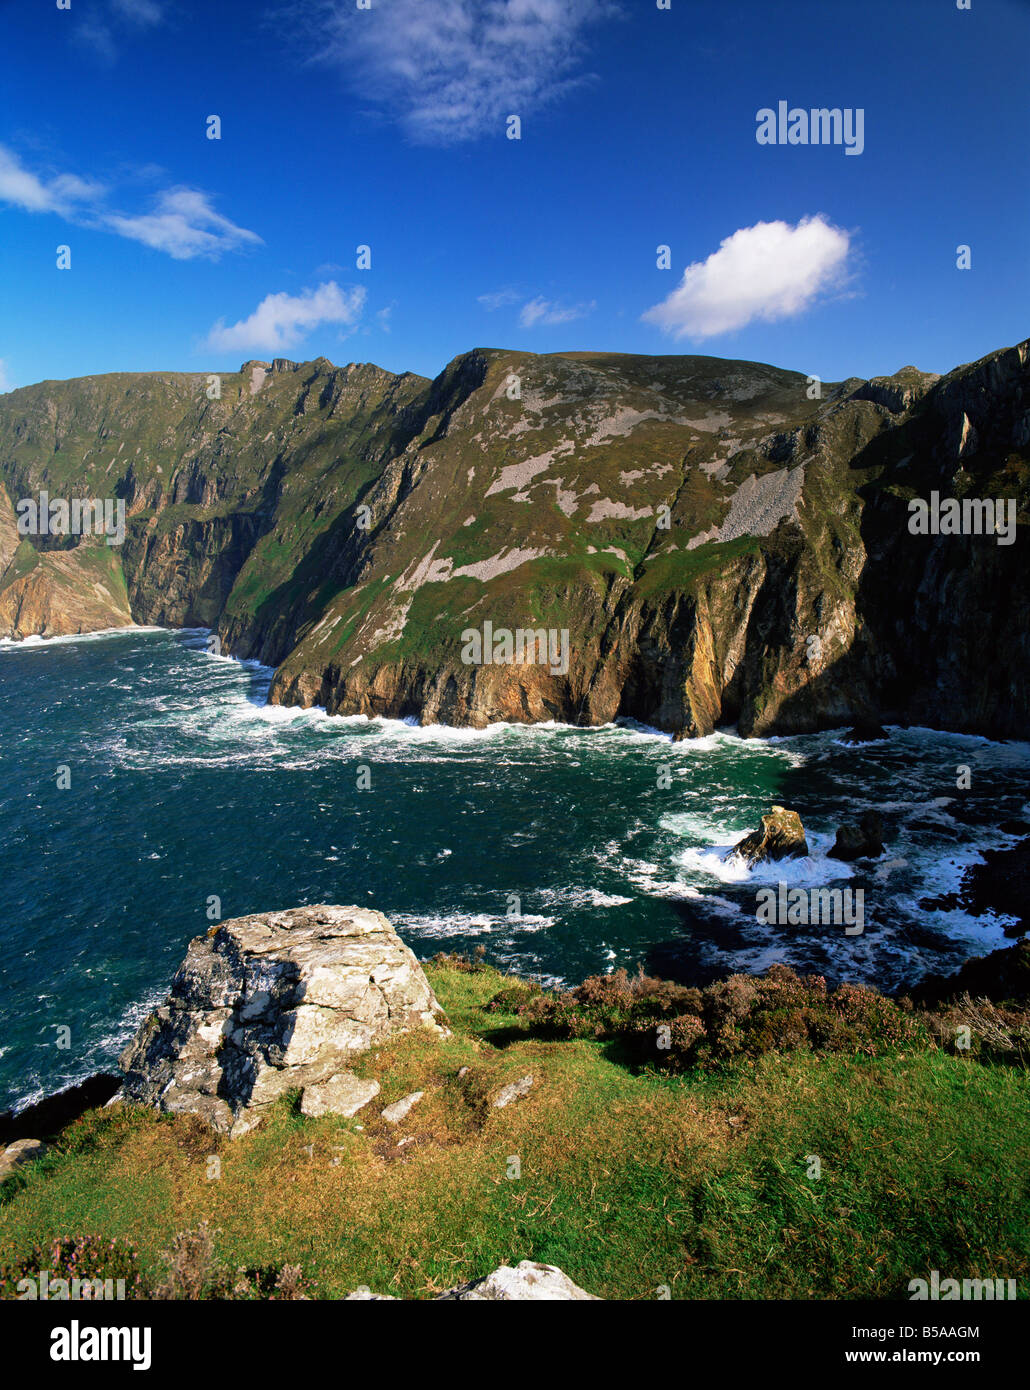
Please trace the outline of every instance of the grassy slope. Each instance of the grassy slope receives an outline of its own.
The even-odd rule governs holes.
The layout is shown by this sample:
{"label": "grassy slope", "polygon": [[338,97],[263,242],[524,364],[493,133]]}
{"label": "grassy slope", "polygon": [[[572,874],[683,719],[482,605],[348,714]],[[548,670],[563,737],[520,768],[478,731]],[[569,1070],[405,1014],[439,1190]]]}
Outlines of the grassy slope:
{"label": "grassy slope", "polygon": [[[284,1101],[260,1130],[237,1142],[217,1140],[197,1122],[119,1107],[91,1114],[67,1131],[57,1149],[4,1185],[0,1210],[0,1265],[50,1237],[73,1233],[128,1237],[154,1274],[174,1233],[210,1218],[221,1257],[231,1266],[300,1262],[318,1297],[338,1297],[359,1285],[415,1299],[525,1257],[557,1264],[589,1291],[610,1298],[651,1299],[667,1284],[674,1298],[905,1298],[908,1281],[934,1268],[954,1277],[1012,1277],[1023,1287],[1030,1275],[1030,1231],[1025,1168],[1017,1158],[1030,1144],[1025,1071],[932,1050],[900,1052],[876,1058],[786,1052],[707,1075],[632,1074],[601,1042],[530,1040],[517,1018],[483,1010],[505,979],[488,966],[470,974],[434,965],[427,971],[455,1032],[441,1045],[411,1034],[364,1058],[359,1070],[383,1080],[381,1096],[355,1120],[302,1118]],[[377,1118],[382,1106],[417,1088],[428,1093],[405,1122],[392,1130]],[[491,1111],[485,1098],[528,1071],[537,1079],[529,1098]],[[222,1179],[207,1180],[208,1154],[221,1154]],[[807,1154],[821,1157],[822,1178],[809,1180]],[[521,1178],[506,1177],[512,1155],[521,1161]],[[404,1134],[420,1141],[397,1150]]]}

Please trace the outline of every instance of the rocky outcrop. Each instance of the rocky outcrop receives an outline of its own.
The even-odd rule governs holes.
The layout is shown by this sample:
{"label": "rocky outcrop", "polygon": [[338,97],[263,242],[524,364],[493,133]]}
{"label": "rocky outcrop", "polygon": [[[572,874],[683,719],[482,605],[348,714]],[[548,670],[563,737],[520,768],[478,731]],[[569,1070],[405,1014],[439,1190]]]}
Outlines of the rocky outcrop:
{"label": "rocky outcrop", "polygon": [[18,532],[15,503],[0,482],[0,637],[9,639],[33,636],[54,637],[128,626],[134,622],[120,561],[114,549],[102,542],[84,543],[69,549],[37,549]]}
{"label": "rocky outcrop", "polygon": [[762,817],[760,828],[748,835],[733,847],[732,855],[741,858],[750,868],[761,863],[799,857],[808,857],[809,851],[803,825],[798,813],[779,806],[773,806],[770,812]]}
{"label": "rocky outcrop", "polygon": [[884,831],[882,818],[875,812],[869,811],[863,814],[858,824],[847,822],[837,829],[834,845],[828,852],[829,856],[847,862],[862,858],[872,858],[880,856],[884,851],[883,835]]}
{"label": "rocky outcrop", "polygon": [[1025,1006],[1030,1000],[1030,941],[1024,940],[1011,947],[1003,948],[967,962],[951,976],[929,975],[910,991],[912,999],[919,1004],[930,1006],[965,997],[985,998],[998,1003],[1012,1003]]}
{"label": "rocky outcrop", "polygon": [[524,1260],[514,1267],[501,1266],[481,1280],[473,1281],[448,1291],[440,1296],[440,1300],[459,1301],[599,1301],[576,1284],[556,1266]]}
{"label": "rocky outcrop", "polygon": [[868,743],[883,741],[889,738],[888,732],[876,720],[868,719],[856,723],[843,737],[842,742],[849,745],[859,746]]}
{"label": "rocky outcrop", "polygon": [[360,1078],[347,1071],[332,1075],[326,1082],[306,1084],[301,1097],[301,1110],[304,1115],[315,1118],[328,1114],[334,1114],[346,1118],[352,1117],[370,1103],[380,1091],[380,1084],[374,1080]]}
{"label": "rocky outcrop", "polygon": [[352,1076],[347,1064],[382,1039],[423,1027],[438,1035],[446,1033],[442,1011],[419,964],[382,914],[358,907],[318,906],[248,916],[226,922],[191,943],[165,1003],[150,1016],[122,1055],[123,1098],[171,1112],[196,1114],[217,1130],[237,1137],[255,1126],[271,1103],[290,1090],[301,1089],[301,1107],[307,1114],[353,1114],[378,1093],[378,1085]]}
{"label": "rocky outcrop", "polygon": [[[514,1267],[502,1265],[485,1277],[452,1288],[437,1296],[435,1301],[601,1301],[577,1285],[556,1266],[524,1260]],[[393,1296],[375,1294],[365,1286],[347,1295],[345,1301],[398,1301]]]}
{"label": "rocky outcrop", "polygon": [[20,1166],[44,1156],[47,1150],[46,1144],[31,1138],[26,1138],[15,1141],[0,1152],[0,1183],[12,1176]]}
{"label": "rocky outcrop", "polygon": [[1030,930],[1030,839],[1024,839],[1021,843],[1008,848],[984,851],[984,864],[975,864],[965,871],[959,893],[960,900],[966,909],[977,915],[987,912],[996,912],[1015,919],[1004,927],[1007,936],[1019,936]]}

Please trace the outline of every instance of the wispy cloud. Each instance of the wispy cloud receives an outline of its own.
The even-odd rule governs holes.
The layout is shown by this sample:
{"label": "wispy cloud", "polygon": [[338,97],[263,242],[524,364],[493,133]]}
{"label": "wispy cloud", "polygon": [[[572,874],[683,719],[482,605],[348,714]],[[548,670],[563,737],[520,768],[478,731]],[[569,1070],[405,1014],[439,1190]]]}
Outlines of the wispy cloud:
{"label": "wispy cloud", "polygon": [[[517,113],[524,120],[586,80],[582,68],[588,27],[621,13],[613,0],[375,0],[371,9],[358,9],[353,0],[317,0],[310,6],[312,46],[318,59],[335,63],[355,90],[396,118],[417,142],[447,144],[501,131],[506,116]],[[295,6],[283,12],[294,23]]]}
{"label": "wispy cloud", "polygon": [[524,304],[519,316],[520,324],[524,327],[532,327],[538,325],[554,325],[567,323],[583,318],[597,306],[595,301],[571,305],[562,305],[545,299],[540,296]]}
{"label": "wispy cloud", "polygon": [[8,374],[6,361],[0,358],[0,395],[15,389],[14,383],[10,379]]}
{"label": "wispy cloud", "polygon": [[73,29],[75,39],[104,63],[110,65],[118,59],[120,40],[130,31],[142,31],[161,25],[166,17],[165,6],[158,0],[108,0],[107,5],[98,5]]}
{"label": "wispy cloud", "polygon": [[497,291],[479,295],[476,301],[489,312],[523,303],[519,315],[519,322],[524,327],[533,327],[539,325],[556,325],[574,321],[584,317],[596,308],[596,301],[567,304],[549,300],[538,295],[530,299],[526,298],[526,291],[508,287]]}
{"label": "wispy cloud", "polygon": [[772,322],[795,316],[811,306],[822,293],[843,283],[850,246],[850,235],[817,214],[792,225],[782,221],[764,222],[733,232],[706,260],[688,265],[679,287],[660,303],[643,313],[642,318],[676,337],[707,338],[730,332],[757,320]]}
{"label": "wispy cloud", "polygon": [[200,190],[175,186],[157,193],[152,211],[129,216],[105,207],[109,191],[101,182],[66,173],[40,174],[26,168],[12,151],[0,144],[0,202],[30,213],[52,213],[75,225],[109,231],[166,253],[176,259],[217,259],[223,252],[261,243],[260,236],[237,225],[213,209],[209,195]]}
{"label": "wispy cloud", "polygon": [[324,324],[341,324],[350,328],[360,317],[366,297],[365,288],[341,289],[334,280],[295,295],[283,292],[266,296],[249,317],[227,327],[220,319],[209,332],[205,345],[215,351],[261,351],[273,353],[293,348],[314,329]]}
{"label": "wispy cloud", "polygon": [[498,291],[484,294],[477,297],[477,302],[490,312],[506,307],[518,302],[524,295],[515,289],[508,288]]}
{"label": "wispy cloud", "polygon": [[69,174],[41,176],[27,170],[10,150],[0,144],[0,201],[30,212],[51,212],[67,218],[83,207],[95,203],[107,192],[101,184]]}
{"label": "wispy cloud", "polygon": [[216,259],[222,252],[247,244],[260,244],[261,238],[214,211],[206,193],[184,187],[165,191],[158,195],[155,208],[151,213],[130,217],[111,215],[106,218],[106,224],[120,235],[165,252],[176,259],[191,259],[197,257]]}

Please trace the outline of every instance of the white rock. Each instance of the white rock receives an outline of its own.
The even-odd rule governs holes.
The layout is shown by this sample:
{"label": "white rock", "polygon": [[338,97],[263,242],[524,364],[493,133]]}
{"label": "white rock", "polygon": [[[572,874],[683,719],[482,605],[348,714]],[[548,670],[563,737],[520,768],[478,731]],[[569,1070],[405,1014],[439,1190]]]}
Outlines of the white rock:
{"label": "white rock", "polygon": [[527,1074],[516,1081],[502,1088],[493,1102],[493,1108],[503,1108],[513,1101],[523,1097],[529,1092],[535,1080],[531,1074]]}
{"label": "white rock", "polygon": [[391,1124],[396,1124],[403,1120],[424,1095],[421,1090],[407,1095],[385,1108],[381,1113],[382,1118]]}
{"label": "white rock", "polygon": [[[578,1286],[557,1267],[523,1260],[514,1268],[502,1265],[484,1278],[454,1287],[437,1296],[434,1301],[601,1301]],[[392,1296],[375,1294],[364,1284],[346,1296],[345,1301],[398,1301]]]}
{"label": "white rock", "polygon": [[577,1285],[557,1267],[523,1260],[514,1268],[503,1265],[484,1278],[449,1291],[440,1297],[445,1300],[462,1301],[601,1301]]}
{"label": "white rock", "polygon": [[316,1117],[329,1113],[349,1118],[358,1112],[381,1091],[378,1081],[362,1079],[349,1072],[342,1072],[325,1082],[306,1086],[303,1092],[300,1109],[305,1116]]}
{"label": "white rock", "polygon": [[252,1130],[268,1106],[289,1090],[300,1088],[316,1111],[327,1094],[319,1091],[345,1072],[351,1059],[390,1036],[423,1027],[447,1036],[443,1013],[417,960],[383,915],[365,908],[322,905],[232,919],[191,942],[166,1002],[148,1018],[120,1059],[125,1076],[121,1098],[171,1112],[197,1114],[217,1130],[236,1136]]}
{"label": "white rock", "polygon": [[0,1154],[0,1182],[13,1174],[17,1167],[41,1157],[47,1152],[47,1146],[38,1140],[27,1138],[12,1142]]}

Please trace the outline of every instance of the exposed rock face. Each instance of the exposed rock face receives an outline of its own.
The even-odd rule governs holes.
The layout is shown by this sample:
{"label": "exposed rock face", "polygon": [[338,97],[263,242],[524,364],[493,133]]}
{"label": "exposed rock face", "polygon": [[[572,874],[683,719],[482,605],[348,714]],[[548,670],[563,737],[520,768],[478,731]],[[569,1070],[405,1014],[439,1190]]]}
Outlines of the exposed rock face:
{"label": "exposed rock face", "polygon": [[838,829],[834,845],[829,852],[829,856],[848,862],[861,858],[879,857],[884,851],[883,837],[884,831],[882,819],[876,812],[869,811],[863,814],[858,824],[846,823]]}
{"label": "exposed rock face", "polygon": [[760,829],[749,834],[733,848],[732,854],[741,858],[751,867],[764,862],[807,856],[809,851],[803,825],[798,813],[779,806],[773,806],[771,812],[763,816]]}
{"label": "exposed rock face", "polygon": [[[693,357],[574,353],[547,356],[478,349],[458,357],[433,381],[364,364],[252,363],[222,377],[222,398],[209,401],[204,374],[120,374],[21,388],[0,401],[0,634],[72,632],[127,622],[217,626],[223,651],[276,666],[272,702],[480,727],[494,720],[598,724],[626,715],[685,738],[734,722],[743,735],[802,732],[870,719],[1021,738],[1030,692],[1030,568],[1024,563],[1030,480],[1030,341],[937,377],[908,368],[870,382],[825,383],[823,399],[809,399],[806,377],[759,364]],[[52,495],[124,499],[128,519],[120,548],[18,538],[11,502],[46,487]],[[1013,501],[1018,522],[1015,544],[999,544],[997,534],[914,534],[908,504],[932,494]],[[525,628],[531,614],[534,633],[568,632],[567,660],[463,659],[466,630]]]}
{"label": "exposed rock face", "polygon": [[100,543],[81,544],[72,549],[39,550],[19,534],[14,502],[0,481],[0,637],[59,636],[127,626],[133,623],[121,562],[113,547]]}
{"label": "exposed rock face", "polygon": [[[435,1301],[601,1301],[577,1285],[557,1267],[524,1260],[514,1267],[502,1265],[485,1277],[450,1289],[439,1295]],[[347,1295],[345,1301],[399,1301],[389,1295],[378,1295],[363,1287]]]}
{"label": "exposed rock face", "polygon": [[444,1033],[442,1012],[417,961],[382,914],[358,907],[316,906],[232,919],[193,941],[173,982],[168,1001],[151,1015],[121,1057],[124,1098],[176,1113],[194,1112],[220,1131],[239,1136],[257,1124],[268,1105],[288,1090],[303,1087],[302,1106],[310,1113],[353,1113],[376,1093],[375,1083],[360,1083],[346,1071],[348,1062],[387,1036],[421,1027]]}

